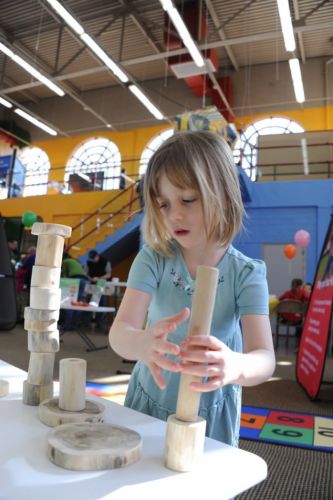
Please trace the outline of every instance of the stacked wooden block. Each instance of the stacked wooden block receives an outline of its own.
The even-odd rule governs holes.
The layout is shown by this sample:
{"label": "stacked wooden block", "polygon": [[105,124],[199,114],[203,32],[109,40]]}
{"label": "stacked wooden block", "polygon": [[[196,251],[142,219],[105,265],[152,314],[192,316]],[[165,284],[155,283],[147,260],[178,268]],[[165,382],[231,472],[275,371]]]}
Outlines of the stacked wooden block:
{"label": "stacked wooden block", "polygon": [[35,223],[32,227],[31,233],[38,236],[35,264],[32,271],[30,294],[30,307],[25,308],[24,316],[25,320],[24,327],[28,332],[28,349],[30,353],[28,376],[23,385],[23,400],[25,404],[38,406],[43,400],[53,397],[53,374],[55,354],[59,349],[59,332],[57,328],[61,298],[61,290],[59,286],[64,245],[65,238],[69,238],[71,234],[71,228],[65,225],[42,223]]}

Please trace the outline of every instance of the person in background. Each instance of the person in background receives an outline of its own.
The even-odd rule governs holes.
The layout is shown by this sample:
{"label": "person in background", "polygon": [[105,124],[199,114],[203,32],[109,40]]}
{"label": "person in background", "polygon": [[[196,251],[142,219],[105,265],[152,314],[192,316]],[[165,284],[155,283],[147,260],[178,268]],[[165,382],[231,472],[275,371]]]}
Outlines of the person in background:
{"label": "person in background", "polygon": [[[287,299],[295,300],[305,304],[309,300],[310,292],[304,289],[303,284],[303,280],[299,278],[294,278],[291,282],[291,286],[289,290],[286,291],[278,297],[279,302],[280,301]],[[302,316],[298,314],[294,313],[283,313],[282,317],[287,321],[295,322],[295,324],[300,323]]]}
{"label": "person in background", "polygon": [[[112,272],[112,267],[110,262],[101,255],[95,250],[90,250],[88,255],[88,259],[85,268],[91,282],[92,283],[96,283],[100,280],[105,280],[110,281]],[[107,326],[108,318],[106,313],[97,313],[96,316],[96,325],[95,330],[99,331],[104,332]],[[102,294],[100,299],[99,306],[109,306],[109,297]]]}
{"label": "person in background", "polygon": [[[86,273],[80,262],[76,259],[71,256],[68,252],[64,251],[63,256],[61,272],[61,277],[66,278],[79,279],[78,301],[84,301],[85,295],[85,287],[89,282],[89,278]],[[78,311],[66,310],[64,314],[64,319],[62,327],[65,331],[74,330],[77,324],[80,319],[80,312]]]}
{"label": "person in background", "polygon": [[[278,297],[279,301],[282,301],[287,299],[291,300],[295,300],[305,304],[309,301],[310,292],[303,287],[303,280],[299,278],[294,278],[291,282],[291,288]],[[298,345],[300,340],[302,332],[302,327],[303,317],[301,314],[293,313],[282,313],[282,323],[285,322],[292,323],[295,327],[295,334]],[[297,346],[295,352],[297,352],[298,348]]]}
{"label": "person in background", "polygon": [[[269,316],[268,293],[265,262],[244,256],[230,244],[242,226],[243,206],[238,176],[231,149],[222,137],[212,132],[191,132],[179,132],[164,142],[149,160],[144,183],[145,216],[144,220],[145,244],[134,260],[128,278],[128,284],[118,312],[110,330],[110,345],[121,357],[138,361],[132,373],[125,401],[126,406],[164,420],[176,410],[180,373],[198,376],[198,380],[189,384],[192,390],[201,393],[199,414],[207,421],[206,435],[234,446],[238,446],[241,403],[241,385],[250,386],[262,383],[273,374],[275,359]],[[200,265],[216,267],[219,273],[217,292],[210,335],[187,335],[189,317],[197,270]]]}
{"label": "person in background", "polygon": [[32,269],[35,263],[36,255],[36,247],[34,246],[30,246],[32,247],[29,247],[26,255],[22,261],[21,268],[24,272],[24,289],[29,292],[30,290],[31,285]]}
{"label": "person in background", "polygon": [[307,292],[309,295],[310,296],[312,289],[312,283],[308,282],[306,283],[305,283],[303,288],[305,292]]}
{"label": "person in background", "polygon": [[10,256],[10,260],[13,271],[14,272],[15,272],[16,264],[18,261],[20,257],[18,251],[18,244],[16,240],[12,239],[10,240],[8,240],[8,247]]}
{"label": "person in background", "polygon": [[85,268],[91,282],[95,283],[99,280],[104,279],[108,281],[111,279],[111,275],[112,271],[111,263],[101,255],[95,250],[90,250],[88,255],[88,259]]}

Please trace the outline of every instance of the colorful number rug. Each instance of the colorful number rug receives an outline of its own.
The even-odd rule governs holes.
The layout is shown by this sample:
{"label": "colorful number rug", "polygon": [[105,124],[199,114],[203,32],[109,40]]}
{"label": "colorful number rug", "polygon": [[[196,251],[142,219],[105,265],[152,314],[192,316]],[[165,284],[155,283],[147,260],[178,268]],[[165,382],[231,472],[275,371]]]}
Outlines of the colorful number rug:
{"label": "colorful number rug", "polygon": [[[330,452],[333,452],[333,417],[314,416],[315,415],[289,411],[248,406],[242,406],[240,438],[297,447],[301,447]],[[93,394],[113,401],[120,404],[123,404],[127,388],[127,380],[122,383],[104,384],[91,382],[87,382],[86,387],[87,393]]]}
{"label": "colorful number rug", "polygon": [[309,448],[313,450],[317,450],[333,452],[333,417],[326,417],[303,413],[282,410],[270,409],[248,406],[242,406],[240,438],[261,441],[290,446]]}

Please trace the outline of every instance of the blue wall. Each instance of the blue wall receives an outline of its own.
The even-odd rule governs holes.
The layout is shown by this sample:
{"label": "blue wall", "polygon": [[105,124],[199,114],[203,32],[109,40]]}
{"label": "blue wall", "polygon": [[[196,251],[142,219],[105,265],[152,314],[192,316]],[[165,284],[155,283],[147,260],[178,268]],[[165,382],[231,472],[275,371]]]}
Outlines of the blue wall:
{"label": "blue wall", "polygon": [[276,182],[255,182],[247,181],[248,201],[244,200],[247,214],[244,231],[235,239],[234,244],[238,249],[250,257],[263,258],[263,244],[279,244],[294,243],[294,236],[297,230],[303,229],[309,232],[311,236],[311,242],[307,248],[306,275],[306,281],[313,281],[317,264],[333,209],[333,179],[325,180]]}

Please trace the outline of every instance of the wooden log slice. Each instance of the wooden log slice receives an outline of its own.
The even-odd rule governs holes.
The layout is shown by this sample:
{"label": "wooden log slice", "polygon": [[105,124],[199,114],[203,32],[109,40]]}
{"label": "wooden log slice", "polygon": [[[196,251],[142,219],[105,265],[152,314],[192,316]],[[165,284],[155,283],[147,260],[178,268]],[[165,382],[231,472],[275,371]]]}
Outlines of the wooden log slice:
{"label": "wooden log slice", "polygon": [[0,380],[0,397],[3,397],[7,395],[9,391],[9,382],[5,380]]}
{"label": "wooden log slice", "polygon": [[38,308],[25,307],[24,312],[24,318],[28,320],[35,321],[58,321],[59,317],[59,309],[54,310],[36,309]]}
{"label": "wooden log slice", "polygon": [[59,330],[47,332],[33,331],[28,331],[28,351],[32,352],[41,353],[53,353],[59,351]]}
{"label": "wooden log slice", "polygon": [[31,229],[31,234],[37,235],[44,234],[52,234],[61,236],[65,238],[69,238],[70,237],[72,232],[72,228],[69,226],[59,224],[45,223],[35,222],[37,223],[34,223]]}
{"label": "wooden log slice", "polygon": [[133,463],[141,458],[142,448],[142,440],[140,435],[136,432],[127,428],[104,423],[90,424],[81,423],[77,424],[67,424],[56,427],[51,431],[48,437],[48,454],[50,461],[59,466],[71,470],[100,470],[120,468]]}
{"label": "wooden log slice", "polygon": [[40,332],[44,333],[49,332],[53,332],[57,331],[58,327],[57,320],[42,321],[38,320],[31,320],[25,319],[24,322],[24,329],[28,331]]}
{"label": "wooden log slice", "polygon": [[51,289],[36,287],[30,287],[30,307],[34,309],[38,309],[55,310],[60,309],[61,297],[61,288]]}
{"label": "wooden log slice", "polygon": [[86,400],[84,409],[76,412],[63,410],[59,407],[59,398],[52,398],[54,399],[49,399],[42,402],[39,407],[39,415],[41,422],[51,427],[55,427],[63,424],[76,423],[99,423],[104,421],[105,407],[101,404],[90,400]]}

